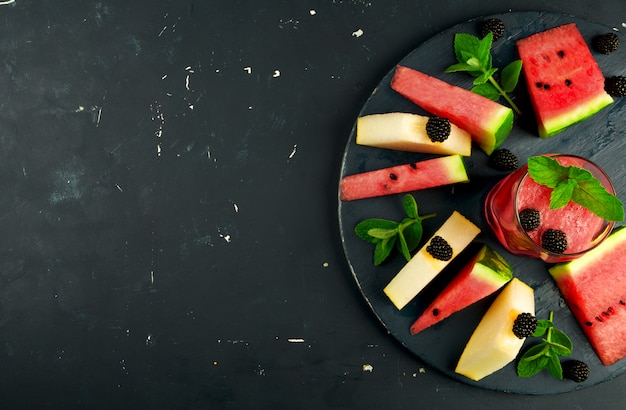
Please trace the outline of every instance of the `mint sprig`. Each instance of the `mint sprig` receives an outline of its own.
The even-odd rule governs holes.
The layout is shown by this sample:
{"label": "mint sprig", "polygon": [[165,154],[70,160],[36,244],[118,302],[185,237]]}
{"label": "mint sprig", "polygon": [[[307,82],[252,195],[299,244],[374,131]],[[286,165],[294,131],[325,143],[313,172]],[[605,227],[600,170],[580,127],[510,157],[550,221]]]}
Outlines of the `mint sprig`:
{"label": "mint sprig", "polygon": [[482,40],[475,36],[464,33],[456,33],[454,40],[454,47],[457,63],[446,68],[445,72],[467,72],[475,77],[471,91],[495,101],[502,96],[517,114],[521,114],[520,110],[508,95],[516,89],[522,66],[522,61],[518,59],[510,63],[501,70],[499,83],[493,76],[499,70],[493,66],[493,59],[491,53],[491,48],[493,40],[493,33],[488,33]]}
{"label": "mint sprig", "polygon": [[572,354],[573,346],[571,339],[562,331],[553,326],[553,313],[551,310],[548,320],[538,320],[538,324],[536,329],[532,336],[537,337],[546,336],[541,343],[531,347],[521,356],[517,366],[518,377],[529,378],[539,373],[546,368],[552,376],[558,379],[563,379],[563,372],[560,360],[560,356],[568,356]]}
{"label": "mint sprig", "polygon": [[528,158],[528,171],[531,178],[537,183],[552,188],[550,200],[550,209],[558,209],[567,205],[570,200],[588,209],[598,216],[608,221],[622,221],[624,217],[624,207],[619,198],[609,193],[595,177],[588,171],[575,166],[563,166],[554,158],[542,155]]}
{"label": "mint sprig", "polygon": [[404,256],[408,262],[411,258],[411,253],[419,244],[423,233],[422,220],[434,217],[437,214],[430,214],[423,216],[419,215],[416,201],[412,195],[408,194],[403,197],[403,207],[407,216],[400,222],[376,218],[367,219],[357,224],[355,228],[355,233],[362,239],[368,242],[375,244],[374,255],[374,263],[377,267],[388,258],[394,248],[398,249]]}

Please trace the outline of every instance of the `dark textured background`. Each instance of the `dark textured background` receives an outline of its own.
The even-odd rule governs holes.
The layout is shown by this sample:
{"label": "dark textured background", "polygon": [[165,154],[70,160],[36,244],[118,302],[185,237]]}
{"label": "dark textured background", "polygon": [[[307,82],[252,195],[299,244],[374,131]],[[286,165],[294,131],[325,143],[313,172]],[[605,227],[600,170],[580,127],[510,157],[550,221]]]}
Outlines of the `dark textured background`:
{"label": "dark textured background", "polygon": [[336,191],[342,153],[355,118],[375,85],[398,60],[431,36],[466,19],[508,11],[539,10],[573,14],[623,31],[626,13],[620,0],[590,2],[552,1],[452,1],[274,1],[18,0],[0,8],[0,268],[0,401],[4,408],[485,408],[623,408],[626,402],[624,377],[582,391],[554,396],[520,396],[477,389],[443,376],[409,353],[377,323],[352,280],[341,246],[337,217]]}

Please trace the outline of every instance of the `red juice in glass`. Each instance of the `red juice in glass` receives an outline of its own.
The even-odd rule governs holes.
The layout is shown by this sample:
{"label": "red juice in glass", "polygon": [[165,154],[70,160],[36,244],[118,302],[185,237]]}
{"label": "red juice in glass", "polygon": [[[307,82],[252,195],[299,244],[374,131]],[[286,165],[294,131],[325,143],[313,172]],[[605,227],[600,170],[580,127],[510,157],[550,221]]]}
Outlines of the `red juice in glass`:
{"label": "red juice in glass", "polygon": [[[485,203],[485,213],[487,221],[503,246],[513,254],[540,258],[549,263],[561,262],[575,259],[601,242],[612,230],[614,222],[605,221],[585,208],[571,201],[565,207],[554,210],[549,209],[551,189],[535,182],[527,173],[527,164],[510,174],[493,187],[487,196]],[[609,179],[602,169],[588,160],[577,156],[556,154],[552,156],[563,166],[574,166],[585,169],[598,179],[608,192],[614,195],[615,191]],[[567,247],[564,253],[557,253],[544,249],[541,245],[541,238],[546,229],[556,229],[565,233],[567,240]],[[525,231],[520,224],[519,213],[525,209],[534,209],[539,211],[541,222],[538,228],[531,231]]]}

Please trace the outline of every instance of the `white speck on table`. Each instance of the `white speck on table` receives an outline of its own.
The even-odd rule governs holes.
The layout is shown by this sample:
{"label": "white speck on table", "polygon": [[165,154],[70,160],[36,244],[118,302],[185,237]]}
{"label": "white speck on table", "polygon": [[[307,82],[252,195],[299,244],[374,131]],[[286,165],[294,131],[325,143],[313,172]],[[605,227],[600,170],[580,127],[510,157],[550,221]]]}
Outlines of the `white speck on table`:
{"label": "white speck on table", "polygon": [[288,158],[291,159],[295,156],[297,149],[297,144],[294,144],[292,149],[291,153],[290,153]]}

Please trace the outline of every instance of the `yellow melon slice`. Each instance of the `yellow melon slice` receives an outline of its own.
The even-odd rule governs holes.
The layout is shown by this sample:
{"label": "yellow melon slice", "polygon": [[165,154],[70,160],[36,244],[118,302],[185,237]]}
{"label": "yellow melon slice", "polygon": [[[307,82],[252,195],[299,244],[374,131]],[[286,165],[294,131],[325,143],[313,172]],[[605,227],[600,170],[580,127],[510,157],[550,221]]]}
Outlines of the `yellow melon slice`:
{"label": "yellow melon slice", "polygon": [[[426,243],[411,259],[390,282],[384,289],[385,293],[397,308],[401,309],[408,303],[427,285],[459,254],[465,249],[480,232],[478,227],[457,211],[454,211],[451,215]],[[443,238],[451,247],[453,251],[452,258],[446,261],[437,259],[430,255],[426,249],[435,236]]]}
{"label": "yellow melon slice", "polygon": [[456,367],[455,372],[477,381],[501,369],[514,360],[519,353],[525,339],[520,339],[512,333],[513,324],[518,315],[522,313],[528,313],[535,314],[534,292],[532,288],[517,278],[513,278],[496,298],[481,320],[468,341]]}
{"label": "yellow melon slice", "polygon": [[463,130],[452,124],[450,134],[446,140],[441,142],[432,142],[425,130],[429,117],[411,113],[393,112],[392,113],[374,114],[359,117],[357,121],[356,144],[381,148],[414,152],[438,154],[457,154],[465,156],[471,155],[471,136],[467,131]]}

